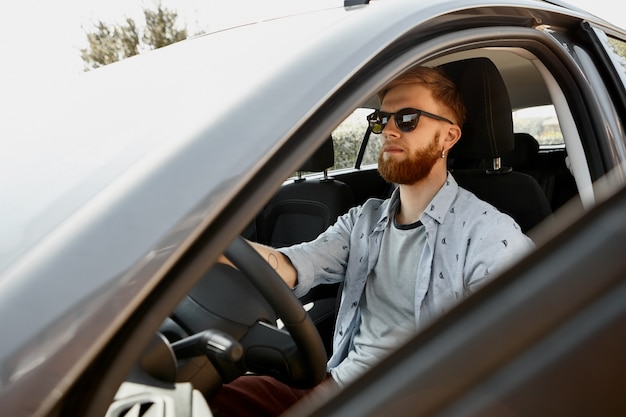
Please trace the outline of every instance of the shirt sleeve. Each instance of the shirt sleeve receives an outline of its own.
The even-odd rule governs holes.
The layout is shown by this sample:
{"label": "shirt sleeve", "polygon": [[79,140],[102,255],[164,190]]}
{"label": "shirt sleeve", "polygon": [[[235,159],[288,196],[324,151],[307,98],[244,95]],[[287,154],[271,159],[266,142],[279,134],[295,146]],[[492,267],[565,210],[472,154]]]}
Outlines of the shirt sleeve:
{"label": "shirt sleeve", "polygon": [[510,216],[496,211],[497,215],[489,217],[489,222],[475,227],[478,232],[473,235],[468,243],[468,250],[465,268],[465,287],[468,294],[473,292],[532,250],[535,246],[532,240],[522,232],[518,224]]}

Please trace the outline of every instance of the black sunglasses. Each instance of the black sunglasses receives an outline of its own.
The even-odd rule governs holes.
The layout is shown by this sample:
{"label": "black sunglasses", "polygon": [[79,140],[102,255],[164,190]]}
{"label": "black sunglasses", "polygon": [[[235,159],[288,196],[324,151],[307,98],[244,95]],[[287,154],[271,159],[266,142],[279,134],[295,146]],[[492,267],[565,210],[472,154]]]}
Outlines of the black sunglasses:
{"label": "black sunglasses", "polygon": [[454,124],[451,120],[425,111],[412,108],[404,108],[394,113],[390,113],[379,110],[375,111],[367,117],[372,133],[379,134],[381,133],[390,120],[391,116],[394,116],[395,123],[398,129],[404,132],[412,132],[417,126],[420,116],[424,116],[449,123]]}

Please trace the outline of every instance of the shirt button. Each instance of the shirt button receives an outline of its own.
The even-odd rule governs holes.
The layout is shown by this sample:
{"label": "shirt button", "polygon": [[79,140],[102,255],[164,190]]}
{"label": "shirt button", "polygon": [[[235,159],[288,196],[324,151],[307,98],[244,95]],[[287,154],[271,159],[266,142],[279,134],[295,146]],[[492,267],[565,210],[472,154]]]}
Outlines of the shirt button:
{"label": "shirt button", "polygon": [[355,308],[356,307],[358,303],[356,301],[352,303],[352,308]]}
{"label": "shirt button", "polygon": [[339,331],[339,335],[342,336],[343,336],[343,331],[341,328]]}

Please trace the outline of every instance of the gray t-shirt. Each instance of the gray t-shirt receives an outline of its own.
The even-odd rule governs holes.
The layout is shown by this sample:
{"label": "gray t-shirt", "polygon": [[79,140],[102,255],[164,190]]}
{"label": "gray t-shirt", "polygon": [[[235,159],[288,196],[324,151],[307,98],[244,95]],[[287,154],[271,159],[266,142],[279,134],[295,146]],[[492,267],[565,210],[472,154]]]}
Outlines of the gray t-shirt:
{"label": "gray t-shirt", "polygon": [[416,332],[414,304],[416,283],[415,278],[426,240],[425,228],[420,221],[411,225],[397,225],[385,229],[381,246],[381,252],[376,265],[368,278],[360,303],[362,318],[359,329],[354,339],[354,349],[350,351],[346,359],[331,371],[334,380],[341,386],[348,384],[403,343]]}

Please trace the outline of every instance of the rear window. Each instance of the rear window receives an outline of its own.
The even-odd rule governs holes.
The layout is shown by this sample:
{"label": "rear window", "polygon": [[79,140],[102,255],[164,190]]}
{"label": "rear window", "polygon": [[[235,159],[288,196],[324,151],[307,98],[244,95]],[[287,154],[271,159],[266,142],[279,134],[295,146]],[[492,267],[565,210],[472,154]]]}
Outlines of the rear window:
{"label": "rear window", "polygon": [[560,147],[564,146],[563,136],[559,125],[554,106],[550,105],[531,107],[517,110],[513,112],[513,123],[515,132],[522,132],[530,134],[539,142],[540,148],[547,148]]}

